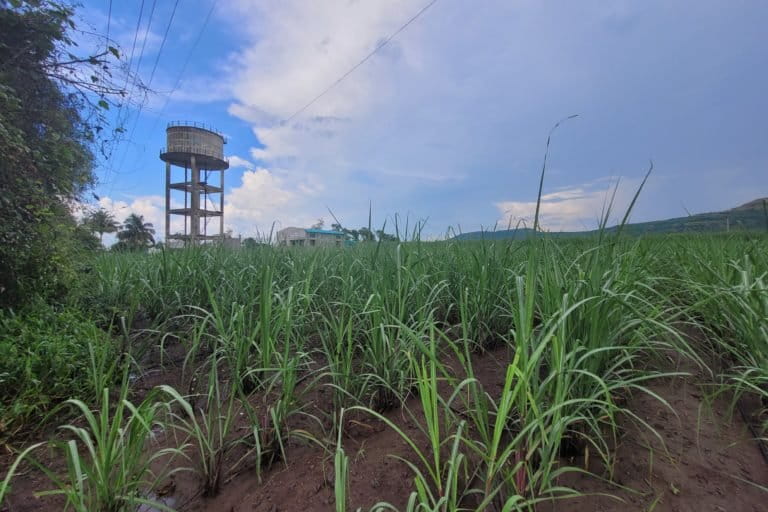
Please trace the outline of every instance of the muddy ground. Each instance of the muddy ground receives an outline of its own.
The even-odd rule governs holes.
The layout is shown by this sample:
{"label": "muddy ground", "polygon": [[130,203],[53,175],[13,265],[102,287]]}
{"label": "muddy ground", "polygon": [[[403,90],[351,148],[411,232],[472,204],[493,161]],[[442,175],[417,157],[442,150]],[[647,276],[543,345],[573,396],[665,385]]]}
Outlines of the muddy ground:
{"label": "muddy ground", "polygon": [[[585,496],[540,504],[538,511],[634,511],[683,512],[764,511],[768,508],[768,478],[768,465],[742,416],[732,408],[726,396],[710,402],[706,392],[707,375],[692,365],[676,369],[688,372],[688,376],[659,379],[648,385],[649,389],[671,406],[672,411],[656,398],[638,392],[628,399],[627,408],[658,432],[660,440],[628,417],[622,419],[622,434],[617,444],[612,484],[599,476],[569,474],[561,483],[583,492]],[[287,461],[277,461],[258,478],[255,469],[246,467],[230,477],[216,497],[202,497],[198,478],[190,473],[179,473],[160,490],[166,503],[181,511],[210,512],[262,511],[266,512],[335,511],[333,496],[333,454],[313,444],[294,439],[288,443]],[[379,420],[357,416],[349,424],[343,446],[350,459],[349,510],[368,510],[382,500],[402,509],[414,488],[410,469],[392,456],[415,460],[412,452],[396,433]],[[49,498],[35,498],[34,493],[50,486],[46,478],[33,467],[25,465],[22,474],[14,479],[12,492],[2,510],[10,512],[47,511],[61,510],[62,502]],[[501,389],[509,354],[502,348],[477,356],[474,363],[475,374],[487,390]],[[388,412],[386,416],[415,438],[423,448],[425,442],[416,423],[407,413],[407,409],[417,411],[418,402],[412,398],[401,408]],[[147,389],[160,383],[182,385],[179,370],[152,370],[135,383],[137,389]],[[317,416],[330,409],[330,396],[320,385],[304,396],[304,411]],[[563,464],[584,467],[602,476],[602,471],[592,458],[581,454],[562,460]],[[291,427],[312,430],[322,437],[322,428],[310,420],[294,419]],[[7,468],[10,458],[6,453],[0,462],[0,467]],[[53,469],[62,461],[48,460]],[[48,455],[42,452],[39,457],[44,463]]]}

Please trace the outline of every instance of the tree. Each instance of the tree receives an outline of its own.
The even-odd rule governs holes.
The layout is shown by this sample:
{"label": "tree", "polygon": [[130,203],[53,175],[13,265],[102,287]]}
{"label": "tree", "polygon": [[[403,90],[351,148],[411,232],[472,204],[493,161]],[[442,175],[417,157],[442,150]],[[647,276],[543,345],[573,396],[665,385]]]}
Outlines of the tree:
{"label": "tree", "polygon": [[383,242],[390,241],[398,242],[399,238],[395,235],[386,233],[382,230],[381,229],[376,231],[376,234],[378,238],[378,240]]}
{"label": "tree", "polygon": [[325,223],[323,218],[320,218],[316,223],[311,226],[311,229],[323,229]]}
{"label": "tree", "polygon": [[75,242],[77,246],[87,251],[94,252],[104,248],[101,242],[94,234],[90,227],[84,224],[81,224],[76,226],[72,234]]}
{"label": "tree", "polygon": [[351,230],[344,227],[338,222],[331,224],[331,228],[336,231],[343,232],[347,240],[351,240],[358,241],[359,239],[359,234],[358,230]]}
{"label": "tree", "polygon": [[101,207],[86,217],[85,221],[85,225],[88,226],[92,233],[99,233],[99,241],[103,244],[103,233],[113,233],[117,231],[119,226],[118,222],[114,218],[112,214]]}
{"label": "tree", "polygon": [[375,241],[375,236],[374,234],[369,228],[365,227],[361,227],[358,231],[358,235],[363,242],[370,242]]}
{"label": "tree", "polygon": [[110,73],[119,56],[119,51],[113,47],[81,55],[70,35],[75,28],[73,9],[64,3],[51,0],[0,0],[0,156],[0,219],[0,307],[19,306],[37,296],[47,299],[63,296],[77,280],[82,259],[79,254],[88,244],[72,214],[70,205],[79,202],[96,181],[93,172],[94,150],[105,147],[105,114],[112,101],[124,98],[124,91]]}
{"label": "tree", "polygon": [[118,242],[114,248],[118,250],[144,250],[153,246],[155,242],[154,237],[155,231],[152,224],[144,221],[143,215],[132,214],[127,217],[122,226],[122,228],[117,234]]}

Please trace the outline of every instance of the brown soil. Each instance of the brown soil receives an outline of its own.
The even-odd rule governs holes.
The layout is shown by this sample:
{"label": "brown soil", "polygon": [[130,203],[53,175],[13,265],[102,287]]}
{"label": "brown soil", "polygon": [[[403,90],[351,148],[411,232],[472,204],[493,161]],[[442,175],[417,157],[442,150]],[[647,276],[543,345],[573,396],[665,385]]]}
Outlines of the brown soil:
{"label": "brown soil", "polygon": [[[628,417],[622,420],[623,433],[616,450],[612,484],[595,476],[570,474],[560,482],[589,495],[577,498],[544,503],[538,509],[542,511],[750,511],[768,510],[768,493],[757,486],[768,487],[768,467],[740,414],[730,415],[728,402],[721,398],[709,406],[698,385],[705,380],[702,375],[657,380],[648,387],[670,405],[671,410],[653,397],[638,392],[628,399],[627,408],[659,432],[661,441]],[[202,498],[197,477],[190,473],[178,473],[163,491],[165,502],[181,511],[210,512],[263,511],[333,511],[333,453],[295,438],[288,443],[288,461],[277,461],[258,478],[254,467],[244,468],[225,485],[217,497]],[[392,456],[414,460],[410,448],[381,421],[356,415],[347,424],[344,448],[350,460],[349,510],[367,510],[383,500],[402,510],[415,486],[408,466]],[[60,501],[36,499],[33,493],[50,485],[43,476],[26,466],[22,475],[13,480],[13,490],[2,512],[52,511],[61,509]],[[474,366],[477,377],[492,395],[502,386],[508,353],[501,348],[476,357]],[[418,400],[411,399],[400,409],[390,411],[384,415],[413,437],[422,449],[426,441],[406,411],[418,409]],[[306,394],[304,410],[315,415],[330,408],[328,392],[319,387]],[[162,382],[177,385],[182,382],[178,370],[148,373],[136,387],[145,389]],[[308,420],[296,419],[291,427],[311,430],[316,436],[324,436],[322,429]],[[584,466],[586,458],[581,455],[564,461],[563,465]],[[601,472],[592,455],[589,470]],[[0,456],[0,469],[8,466],[9,458]],[[46,459],[46,453],[38,453],[39,458]]]}
{"label": "brown soil", "polygon": [[768,493],[757,486],[768,487],[768,466],[745,424],[739,416],[727,417],[729,405],[724,399],[716,400],[710,409],[692,377],[659,380],[648,387],[672,407],[674,413],[656,399],[644,394],[635,395],[628,403],[629,409],[658,432],[661,441],[635,422],[625,421],[623,436],[617,448],[613,485],[592,477],[572,475],[563,483],[586,493],[608,493],[613,497],[592,495],[559,502],[541,510],[608,511],[616,510],[669,512],[734,511],[763,511],[768,509]]}

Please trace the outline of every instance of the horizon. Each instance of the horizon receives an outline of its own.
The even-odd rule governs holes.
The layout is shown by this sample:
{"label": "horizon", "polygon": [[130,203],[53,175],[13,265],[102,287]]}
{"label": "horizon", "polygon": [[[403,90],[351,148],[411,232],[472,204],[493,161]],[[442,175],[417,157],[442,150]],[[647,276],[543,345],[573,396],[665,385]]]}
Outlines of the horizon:
{"label": "horizon", "polygon": [[98,33],[111,33],[127,61],[156,92],[112,117],[126,126],[126,138],[114,147],[110,158],[99,160],[97,202],[121,220],[130,213],[141,214],[161,231],[164,224],[164,167],[158,156],[167,122],[182,119],[214,126],[230,139],[225,149],[231,165],[225,176],[225,227],[245,238],[276,227],[309,226],[321,218],[353,229],[367,225],[370,204],[374,226],[392,226],[394,214],[416,221],[427,219],[426,235],[436,237],[457,226],[464,232],[532,220],[547,135],[556,121],[577,113],[554,132],[542,196],[542,227],[551,231],[585,231],[593,229],[618,179],[615,212],[623,212],[652,160],[656,166],[632,213],[631,223],[726,210],[768,194],[766,128],[768,73],[762,65],[768,58],[761,30],[768,18],[768,5],[746,2],[722,8],[713,2],[681,5],[588,2],[580,5],[492,2],[472,6],[452,0],[349,3],[345,1],[258,3],[246,1],[182,0],[175,12],[169,2],[141,11],[139,2],[114,3],[110,14],[106,0],[86,0],[78,16]]}

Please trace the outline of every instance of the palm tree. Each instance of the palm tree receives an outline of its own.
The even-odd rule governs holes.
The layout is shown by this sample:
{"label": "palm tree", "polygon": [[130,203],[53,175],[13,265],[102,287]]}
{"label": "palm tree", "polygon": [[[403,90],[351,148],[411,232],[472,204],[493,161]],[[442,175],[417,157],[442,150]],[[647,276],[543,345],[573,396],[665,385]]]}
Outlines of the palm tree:
{"label": "palm tree", "polygon": [[117,233],[119,248],[132,249],[144,249],[153,246],[155,242],[154,237],[155,231],[152,224],[144,222],[143,215],[132,214],[127,217],[122,226],[122,230]]}
{"label": "palm tree", "polygon": [[111,213],[101,207],[100,209],[93,212],[86,218],[84,224],[89,228],[92,233],[99,233],[99,241],[103,243],[103,233],[115,233],[118,229],[119,225]]}

